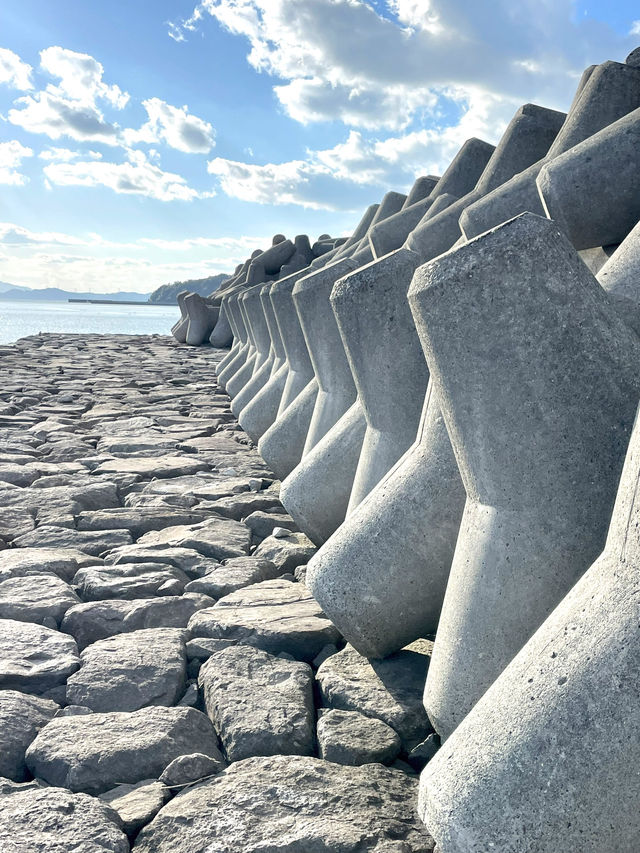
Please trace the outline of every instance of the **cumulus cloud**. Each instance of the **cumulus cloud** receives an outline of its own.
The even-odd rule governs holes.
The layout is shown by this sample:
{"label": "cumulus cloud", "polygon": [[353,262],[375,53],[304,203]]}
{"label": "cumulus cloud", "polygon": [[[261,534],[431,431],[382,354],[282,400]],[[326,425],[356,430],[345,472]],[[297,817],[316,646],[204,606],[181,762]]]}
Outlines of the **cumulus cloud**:
{"label": "cumulus cloud", "polygon": [[19,171],[23,160],[34,155],[32,149],[24,146],[16,140],[0,143],[0,184],[13,185],[17,186],[26,184],[28,178]]}
{"label": "cumulus cloud", "polygon": [[438,107],[443,88],[480,89],[498,96],[534,100],[560,108],[569,102],[579,72],[589,63],[623,55],[630,44],[602,22],[575,20],[573,0],[523,0],[516,9],[510,0],[496,0],[489,15],[485,6],[472,0],[388,0],[377,8],[363,0],[202,0],[188,19],[171,27],[171,36],[183,40],[210,16],[232,33],[249,40],[247,59],[252,67],[281,80],[273,89],[287,113],[297,121],[341,120],[353,127],[403,129],[424,115],[431,116]]}
{"label": "cumulus cloud", "polygon": [[149,143],[164,142],[173,148],[186,153],[208,153],[214,145],[215,133],[211,124],[189,113],[187,106],[179,107],[172,106],[156,97],[143,101],[149,120],[138,130],[128,129],[123,132],[123,138],[127,144],[132,145],[140,142]]}
{"label": "cumulus cloud", "polygon": [[640,35],[640,20],[637,20],[632,23],[630,31],[630,35]]}
{"label": "cumulus cloud", "polygon": [[[504,99],[498,104],[495,97],[477,90],[464,107],[464,114],[458,122],[447,127],[435,127],[377,139],[366,136],[360,131],[351,130],[345,141],[328,149],[307,151],[305,158],[277,164],[270,163],[262,165],[217,158],[208,162],[208,171],[218,179],[221,188],[228,196],[263,204],[295,204],[314,209],[353,210],[370,201],[375,194],[389,188],[405,192],[417,176],[427,174],[441,174],[466,139],[476,136],[495,143],[518,106],[517,102]],[[454,100],[464,96],[451,89],[447,94]]]}
{"label": "cumulus cloud", "polygon": [[41,67],[44,72],[57,79],[57,83],[47,85],[45,89],[18,99],[8,114],[9,121],[30,132],[45,134],[54,139],[66,136],[82,141],[96,141],[113,145],[118,144],[118,125],[106,120],[98,102],[101,101],[118,110],[125,107],[130,97],[116,85],[108,85],[103,80],[103,66],[91,56],[54,46],[40,52]]}
{"label": "cumulus cloud", "polygon": [[27,91],[33,88],[32,77],[32,67],[23,61],[17,54],[10,50],[5,48],[0,48],[0,83],[5,83],[18,90]]}
{"label": "cumulus cloud", "polygon": [[211,196],[213,193],[200,193],[189,186],[183,177],[175,173],[165,172],[159,167],[151,162],[142,151],[130,150],[127,154],[128,159],[121,163],[97,161],[62,162],[52,163],[44,167],[44,174],[52,185],[96,187],[101,186],[108,187],[117,193],[134,194],[145,196],[163,201],[186,200]]}

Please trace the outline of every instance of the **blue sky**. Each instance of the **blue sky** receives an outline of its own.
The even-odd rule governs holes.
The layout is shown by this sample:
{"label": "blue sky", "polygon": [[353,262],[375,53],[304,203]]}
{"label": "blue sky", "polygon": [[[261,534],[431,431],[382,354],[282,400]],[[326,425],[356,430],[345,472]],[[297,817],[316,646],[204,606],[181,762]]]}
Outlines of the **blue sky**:
{"label": "blue sky", "polygon": [[607,59],[621,61],[640,41],[640,6],[631,2],[572,2],[568,0],[273,0],[107,0],[21,0],[0,6],[0,280],[35,287],[58,286],[81,291],[151,290],[165,282],[231,270],[255,248],[268,245],[272,233],[347,234],[365,206],[379,199],[387,189],[406,190],[416,175],[441,172],[466,137],[479,136],[495,143],[518,105],[530,101],[566,110],[583,67]]}

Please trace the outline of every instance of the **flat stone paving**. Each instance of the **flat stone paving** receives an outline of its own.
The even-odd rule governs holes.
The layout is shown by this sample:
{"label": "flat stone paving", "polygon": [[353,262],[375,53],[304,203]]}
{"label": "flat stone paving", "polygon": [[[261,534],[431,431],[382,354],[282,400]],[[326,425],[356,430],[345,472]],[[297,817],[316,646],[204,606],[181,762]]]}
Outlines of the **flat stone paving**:
{"label": "flat stone paving", "polygon": [[[279,483],[239,427],[216,380],[215,365],[226,351],[182,346],[169,337],[40,334],[0,348],[0,758],[0,848],[17,852],[73,849],[111,851],[146,850],[201,851],[204,838],[215,850],[248,853],[285,834],[287,851],[431,851],[434,843],[417,817],[417,776],[406,747],[396,758],[403,733],[385,713],[384,693],[402,703],[392,660],[375,683],[375,700],[358,704],[357,724],[333,726],[331,749],[317,745],[316,719],[329,712],[349,675],[338,671],[339,688],[331,686],[333,667],[323,666],[322,687],[313,689],[317,669],[345,643],[300,581],[314,545],[297,529],[279,501]],[[406,695],[421,694],[427,655]],[[418,720],[411,745],[432,735],[428,722]],[[173,834],[183,812],[192,822],[190,833]],[[275,526],[291,528],[291,536],[277,539],[269,535]],[[223,820],[215,804],[222,795],[231,804]],[[367,690],[356,665],[354,692]],[[407,672],[399,666],[397,677],[405,689]]]}

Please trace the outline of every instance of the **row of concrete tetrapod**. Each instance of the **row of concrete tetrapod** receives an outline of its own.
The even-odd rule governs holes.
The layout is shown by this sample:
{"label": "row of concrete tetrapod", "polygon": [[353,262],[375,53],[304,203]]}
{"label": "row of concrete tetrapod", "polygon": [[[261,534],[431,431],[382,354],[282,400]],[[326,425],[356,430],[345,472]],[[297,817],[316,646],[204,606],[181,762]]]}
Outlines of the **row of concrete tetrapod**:
{"label": "row of concrete tetrapod", "polygon": [[529,104],[519,109],[496,148],[476,139],[467,141],[441,178],[419,177],[408,196],[393,192],[367,210],[351,236],[339,245],[325,238],[326,249],[295,270],[263,264],[252,277],[240,269],[221,297],[220,317],[233,332],[233,347],[217,368],[240,422],[282,481],[281,501],[300,526],[320,547],[308,567],[307,582],[327,614],[355,647],[367,657],[384,657],[419,637],[436,635],[425,691],[425,708],[444,745],[422,774],[420,812],[443,853],[547,853],[606,850],[628,853],[640,849],[640,667],[636,567],[640,552],[640,517],[635,506],[640,462],[640,425],[631,436],[640,393],[640,72],[636,51],[625,64],[608,62],[585,71],[567,116]]}

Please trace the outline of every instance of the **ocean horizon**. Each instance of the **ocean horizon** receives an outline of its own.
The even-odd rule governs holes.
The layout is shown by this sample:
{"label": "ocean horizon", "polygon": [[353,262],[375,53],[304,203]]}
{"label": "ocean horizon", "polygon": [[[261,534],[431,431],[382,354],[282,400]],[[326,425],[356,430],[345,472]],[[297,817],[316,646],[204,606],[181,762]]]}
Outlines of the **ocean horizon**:
{"label": "ocean horizon", "polygon": [[33,300],[23,301],[0,299],[0,344],[9,344],[27,336],[45,332],[77,334],[83,333],[144,335],[155,334],[169,335],[171,328],[181,315],[177,305],[146,305],[74,303]]}

